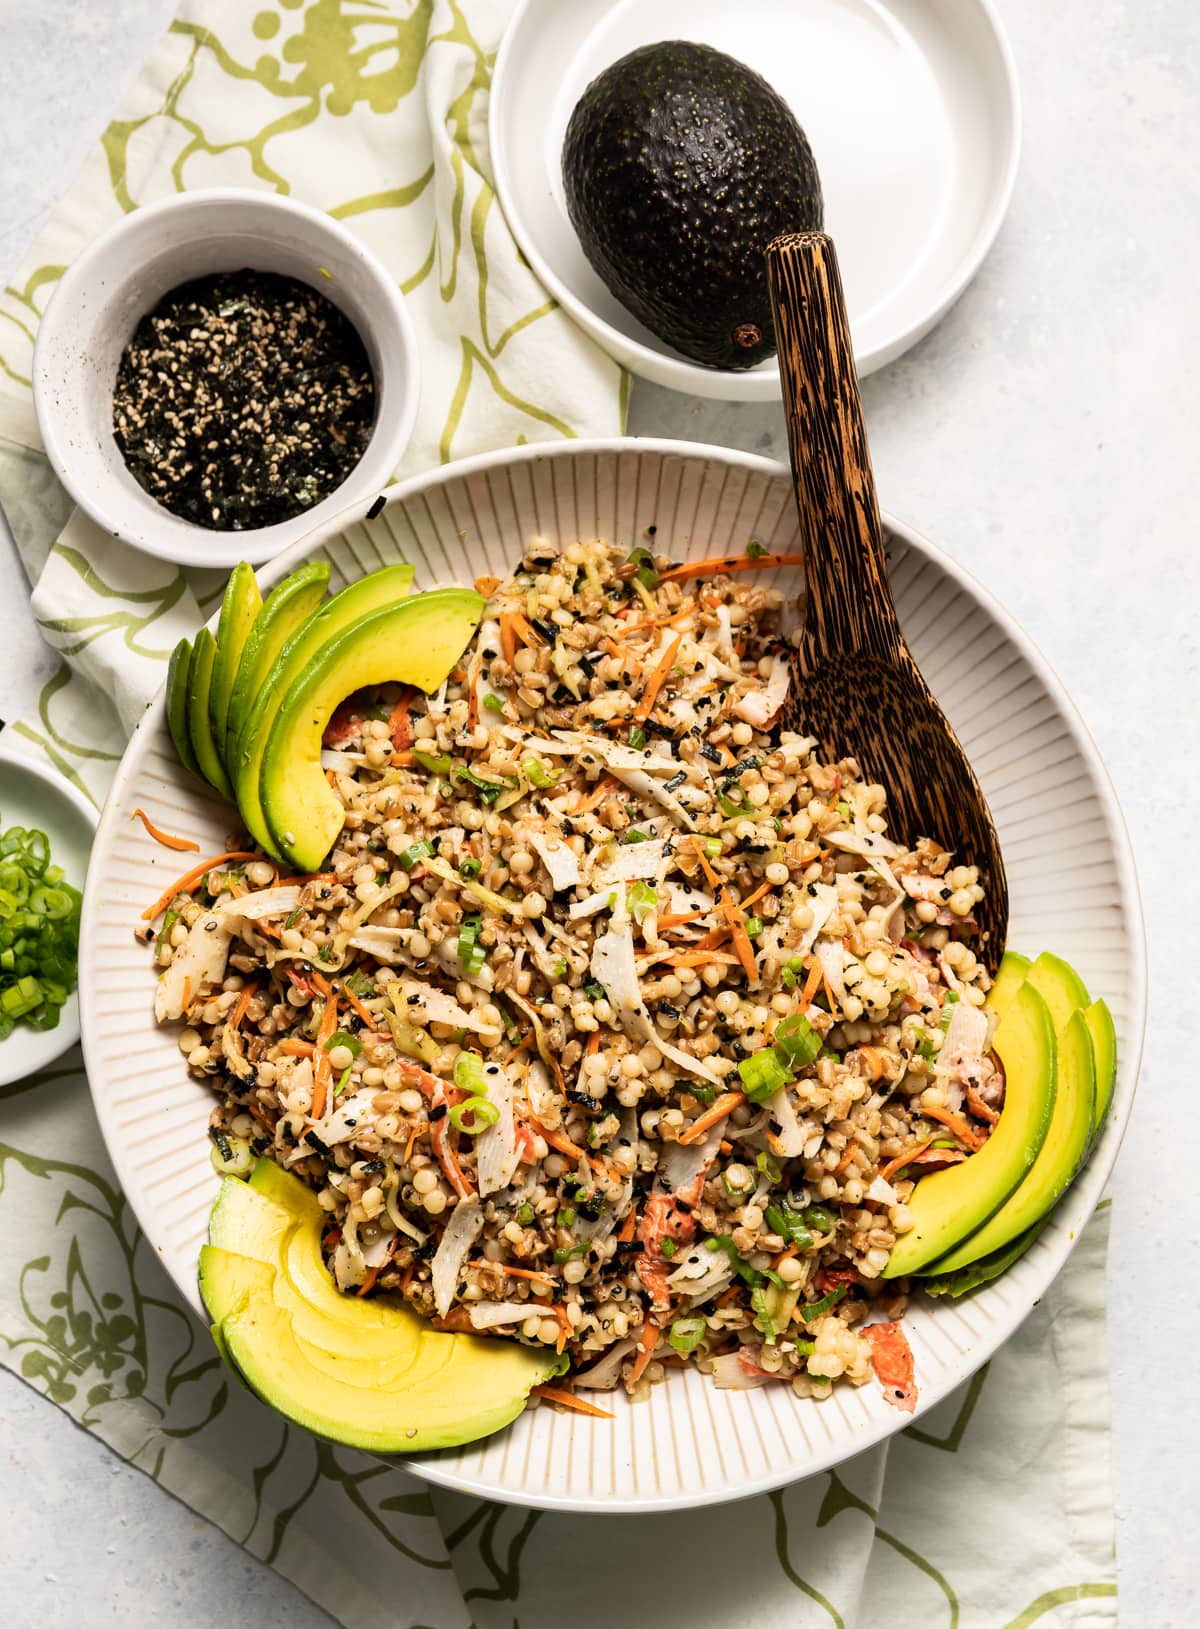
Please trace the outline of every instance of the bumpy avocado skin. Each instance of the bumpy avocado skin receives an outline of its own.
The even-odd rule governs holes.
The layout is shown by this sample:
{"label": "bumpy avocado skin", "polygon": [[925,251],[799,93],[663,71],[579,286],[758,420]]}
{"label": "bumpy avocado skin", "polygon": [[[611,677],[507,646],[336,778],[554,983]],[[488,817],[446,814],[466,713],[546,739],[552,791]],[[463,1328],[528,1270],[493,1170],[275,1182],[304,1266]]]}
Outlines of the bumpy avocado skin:
{"label": "bumpy avocado skin", "polygon": [[774,354],[775,345],[764,259],[765,247],[781,232],[821,229],[823,205],[818,171],[806,137],[787,105],[762,77],[726,54],[696,43],[675,40],[642,47],[613,64],[588,86],[571,116],[563,149],[563,175],[568,212],[589,261],[618,300],[651,331],[690,359],[712,367],[745,369]]}

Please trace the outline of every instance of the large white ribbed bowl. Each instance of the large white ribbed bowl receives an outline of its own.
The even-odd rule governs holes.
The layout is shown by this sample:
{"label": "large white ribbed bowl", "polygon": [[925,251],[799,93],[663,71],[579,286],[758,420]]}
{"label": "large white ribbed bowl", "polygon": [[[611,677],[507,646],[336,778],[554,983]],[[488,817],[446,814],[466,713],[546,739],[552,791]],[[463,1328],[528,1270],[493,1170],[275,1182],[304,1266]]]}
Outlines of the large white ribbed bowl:
{"label": "large white ribbed bowl", "polygon": [[[1012,893],[1010,944],[1032,954],[1047,947],[1068,958],[1114,1011],[1122,1059],[1112,1110],[1096,1154],[1033,1249],[1002,1280],[962,1302],[916,1306],[907,1320],[923,1411],[965,1379],[1014,1331],[1060,1269],[1099,1197],[1117,1152],[1134,1093],[1144,1022],[1144,947],[1140,902],[1123,820],[1097,752],[1057,679],[1020,629],[960,567],[910,530],[890,521],[892,583],[912,650],[973,759],[999,827]],[[265,587],[310,557],[329,560],[335,587],[398,557],[415,564],[419,588],[507,573],[532,533],[572,540],[600,535],[632,547],[654,523],[657,544],[678,559],[741,552],[753,536],[775,551],[799,548],[789,475],[781,465],[741,453],[683,443],[647,440],[523,447],[447,467],[396,488],[374,521],[352,516],[281,555],[260,574]],[[139,913],[187,862],[154,845],[130,817],[136,805],[210,854],[221,851],[237,816],[180,770],[168,738],[161,694],[130,741],[99,828],[83,913],[81,1004],[86,1063],[97,1112],[123,1187],[146,1234],[187,1299],[199,1310],[197,1262],[216,1185],[205,1131],[211,1096],[186,1075],[173,1031],[154,1026],[151,959],[132,937]],[[733,1394],[694,1374],[672,1377],[639,1406],[616,1398],[612,1423],[538,1409],[487,1442],[406,1462],[427,1479],[486,1497],[560,1509],[650,1510],[732,1499],[803,1477],[858,1453],[911,1421],[886,1403],[878,1386],[837,1388],[824,1404],[798,1400],[786,1386]]]}

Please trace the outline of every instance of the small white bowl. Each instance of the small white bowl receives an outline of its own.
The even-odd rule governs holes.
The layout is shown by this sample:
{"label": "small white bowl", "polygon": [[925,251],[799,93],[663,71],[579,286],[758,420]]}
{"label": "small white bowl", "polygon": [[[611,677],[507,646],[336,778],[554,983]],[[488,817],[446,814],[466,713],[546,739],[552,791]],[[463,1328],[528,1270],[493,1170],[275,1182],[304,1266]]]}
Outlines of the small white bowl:
{"label": "small white bowl", "polygon": [[[260,564],[360,499],[373,499],[390,481],[410,438],[419,399],[419,363],[415,332],[400,291],[382,264],[358,239],[324,213],[290,199],[250,189],[212,189],[180,195],[134,211],[94,242],[74,261],[60,282],[40,325],[34,358],[34,397],[40,433],[53,470],[76,502],[105,530],[156,556],[189,565],[229,567],[242,560]],[[127,468],[112,433],[112,395],[120,358],[140,319],[181,282],[243,267],[290,276],[324,293],[351,321],[364,343],[375,376],[376,418],[370,441],[359,463],[324,500],[283,523],[239,531],[209,530],[174,515],[142,489]]]}
{"label": "small white bowl", "polygon": [[[51,863],[62,867],[66,881],[82,890],[98,818],[97,809],[63,777],[17,754],[0,739],[0,833],[16,825],[41,829],[49,840]],[[74,1046],[80,1038],[78,992],[72,992],[63,1008],[57,1028],[42,1032],[20,1022],[0,1045],[0,1085],[6,1085],[43,1069]]]}
{"label": "small white bowl", "polygon": [[821,175],[826,229],[837,242],[859,375],[864,376],[897,358],[935,325],[965,289],[996,237],[1010,201],[1018,164],[1021,124],[1015,64],[992,0],[740,0],[571,0],[522,0],[500,46],[490,99],[489,132],[497,195],[514,236],[542,283],[574,319],[625,368],[665,387],[717,400],[779,401],[780,385],[775,357],[743,371],[703,367],[676,352],[629,313],[588,263],[566,210],[561,172],[562,144],[570,115],[588,83],[627,53],[657,40],[698,40],[739,59],[766,78],[792,109],[810,140]]}

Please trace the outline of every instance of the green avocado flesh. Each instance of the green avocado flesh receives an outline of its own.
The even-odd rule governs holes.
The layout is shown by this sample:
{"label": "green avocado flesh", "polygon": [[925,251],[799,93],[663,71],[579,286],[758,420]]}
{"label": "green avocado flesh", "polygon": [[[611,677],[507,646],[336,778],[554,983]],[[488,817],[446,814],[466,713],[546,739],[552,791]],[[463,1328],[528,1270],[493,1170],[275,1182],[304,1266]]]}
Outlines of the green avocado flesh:
{"label": "green avocado flesh", "polygon": [[1042,996],[1049,1008],[1056,1034],[1061,1035],[1074,1012],[1088,1008],[1091,999],[1085,984],[1072,967],[1064,960],[1048,952],[1043,952],[1032,962],[1027,977],[1028,981]]}
{"label": "green avocado flesh", "polygon": [[1115,1028],[1111,1013],[1104,1000],[1098,1000],[1085,1009],[1083,1016],[1091,1037],[1095,1062],[1096,1086],[1093,1135],[1098,1135],[1111,1100],[1115,1082],[1117,1062],[1117,1042]]}
{"label": "green avocado flesh", "polygon": [[1003,1017],[1016,994],[1028,976],[1032,964],[1029,958],[1012,951],[1006,951],[987,997],[987,1006],[996,1013],[998,1020]]}
{"label": "green avocado flesh", "polygon": [[278,709],[263,754],[259,794],[273,850],[302,872],[316,871],[344,824],[344,807],[327,782],[320,763],[321,738],[333,710],[351,693],[393,682],[409,683],[428,693],[436,690],[454,667],[478,625],[485,602],[474,590],[448,588],[424,593],[367,617],[324,645],[292,683]]}
{"label": "green avocado flesh", "polygon": [[1032,1167],[1047,1135],[1055,1103],[1056,1081],[1056,1043],[1048,1007],[1038,992],[1027,983],[1020,988],[996,1030],[994,1048],[1004,1067],[1006,1080],[1005,1099],[1000,1118],[983,1148],[961,1163],[920,1180],[907,1204],[914,1223],[911,1230],[901,1235],[893,1249],[883,1276],[891,1279],[915,1274],[946,1254],[1001,1207]]}
{"label": "green avocado flesh", "polygon": [[227,581],[216,636],[217,647],[209,699],[209,711],[215,744],[224,765],[228,764],[227,725],[230,700],[245,645],[262,607],[261,595],[251,565],[241,561],[232,571]]}
{"label": "green avocado flesh", "polygon": [[1095,1096],[1095,1073],[1091,1039],[1082,1012],[1074,1012],[1057,1038],[1057,1078],[1053,1112],[1045,1139],[1030,1170],[1013,1193],[990,1218],[969,1237],[926,1270],[939,1275],[965,1267],[1005,1247],[1047,1213],[1067,1189],[1082,1162],[1091,1139]]}
{"label": "green avocado flesh", "polygon": [[166,714],[169,733],[180,761],[197,778],[204,779],[192,747],[188,722],[189,679],[192,660],[192,643],[183,638],[173,650],[170,658],[166,686]]}
{"label": "green avocado flesh", "polygon": [[209,704],[212,676],[217,648],[212,634],[206,627],[196,634],[188,679],[187,708],[188,731],[193,752],[203,778],[225,797],[232,797],[232,789],[216,747],[211,724]]}
{"label": "green avocado flesh", "polygon": [[274,1177],[264,1173],[261,1160],[249,1185],[230,1177],[222,1185],[210,1223],[210,1243],[201,1252],[200,1287],[220,1352],[251,1388],[287,1418],[332,1441],[384,1453],[421,1451],[461,1445],[503,1428],[523,1410],[530,1389],[559,1371],[557,1355],[504,1341],[436,1332],[402,1303],[381,1297],[364,1300],[338,1293],[321,1259],[320,1238],[327,1220],[309,1189],[274,1165]]}
{"label": "green avocado flesh", "polygon": [[567,209],[585,255],[606,286],[634,317],[683,355],[710,367],[749,368],[774,354],[776,348],[765,263],[766,246],[781,233],[820,230],[824,216],[820,180],[808,141],[787,104],[761,76],[730,56],[697,42],[667,41],[644,46],[615,62],[587,87],[569,120],[561,159]]}
{"label": "green avocado flesh", "polygon": [[404,598],[410,590],[414,567],[399,563],[369,574],[343,589],[313,613],[288,638],[267,673],[243,723],[234,752],[233,780],[240,813],[248,831],[268,853],[282,860],[273,841],[260,800],[259,783],[268,736],[280,705],[293,682],[311,663],[323,646],[368,616]]}
{"label": "green avocado flesh", "polygon": [[255,620],[242,651],[228,706],[225,743],[225,764],[233,779],[233,749],[266,677],[287,640],[306,619],[316,611],[328,587],[330,568],[327,562],[311,562],[285,578],[268,596]]}
{"label": "green avocado flesh", "polygon": [[977,1289],[999,1277],[1029,1250],[1046,1226],[1048,1218],[1044,1216],[1038,1223],[997,1251],[957,1271],[922,1280],[922,1287],[928,1295],[935,1297],[948,1296],[956,1299]]}

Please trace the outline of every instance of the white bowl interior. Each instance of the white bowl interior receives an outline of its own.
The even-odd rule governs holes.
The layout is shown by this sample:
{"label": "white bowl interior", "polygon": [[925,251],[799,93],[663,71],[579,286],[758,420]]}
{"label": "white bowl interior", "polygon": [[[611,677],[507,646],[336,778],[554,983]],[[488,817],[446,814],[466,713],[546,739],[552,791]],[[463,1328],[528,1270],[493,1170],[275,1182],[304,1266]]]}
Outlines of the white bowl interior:
{"label": "white bowl interior", "polygon": [[774,359],[744,373],[705,369],[679,356],[627,312],[590,266],[567,215],[560,175],[565,128],[582,92],[596,75],[627,52],[657,40],[683,38],[713,45],[759,71],[791,105],[809,138],[823,179],[826,229],[837,242],[860,375],[891,360],[928,330],[967,283],[999,227],[1011,187],[1019,138],[1009,55],[985,0],[770,0],[659,0],[651,7],[634,0],[528,0],[502,45],[490,115],[497,187],[510,224],[534,267],[558,299],[619,361],[656,382],[708,396],[776,400],[780,391]]}
{"label": "white bowl interior", "polygon": [[[411,433],[417,398],[416,346],[401,296],[377,262],[349,233],[314,210],[252,190],[195,193],[138,211],[90,247],[68,270],[41,323],[35,358],[35,390],[40,424],[49,457],[74,498],[106,529],[153,553],[194,564],[217,566],[268,559],[363,495],[372,497],[391,477]],[[174,287],[202,276],[246,267],[293,277],[328,297],[350,320],[364,342],[375,378],[376,416],[371,439],[358,465],[328,498],[285,523],[243,532],[210,531],[171,514],[142,489],[126,467],[112,432],[112,396],[121,356],[140,319]]]}
{"label": "white bowl interior", "polygon": [[[1121,1048],[1120,1076],[1108,1125],[1093,1159],[1034,1248],[1000,1281],[963,1302],[914,1307],[908,1322],[924,1411],[985,1361],[1024,1317],[1062,1264],[1101,1192],[1129,1112],[1141,1042],[1144,975],[1140,909],[1124,830],[1107,778],[1068,699],[1026,638],[973,580],[917,535],[891,523],[891,572],[900,614],[915,653],[973,759],[998,821],[1012,892],[1011,944],[1032,953],[1048,947],[1067,957],[1113,1009]],[[310,557],[329,560],[337,584],[401,557],[415,564],[420,587],[508,571],[533,533],[563,539],[602,535],[631,546],[655,523],[658,543],[679,559],[743,551],[752,536],[781,551],[799,547],[789,474],[780,465],[747,455],[677,443],[633,442],[527,448],[471,460],[398,487],[376,520],[351,523],[274,564],[272,577]],[[187,1077],[173,1034],[153,1024],[151,960],[131,936],[138,914],[182,866],[128,821],[135,804],[216,854],[231,824],[230,808],[189,781],[170,749],[160,698],[148,712],[125,756],[101,824],[84,920],[84,1029],[89,1080],[111,1154],[140,1223],[185,1296],[197,1308],[196,1267],[215,1186],[205,1129],[212,1098]],[[484,1496],[558,1508],[655,1509],[734,1498],[810,1474],[863,1449],[907,1423],[873,1386],[839,1389],[822,1405],[799,1401],[786,1387],[732,1394],[691,1373],[673,1377],[640,1406],[614,1399],[614,1423],[538,1410],[484,1443],[408,1462],[424,1477]]]}
{"label": "white bowl interior", "polygon": [[[97,815],[82,793],[64,784],[55,773],[9,751],[6,745],[0,743],[0,833],[16,825],[44,830],[49,842],[52,864],[61,866],[66,881],[77,888],[83,888]],[[26,1077],[49,1065],[78,1041],[80,1030],[78,990],[65,1002],[57,1028],[41,1032],[19,1023],[0,1045],[0,1085]]]}

